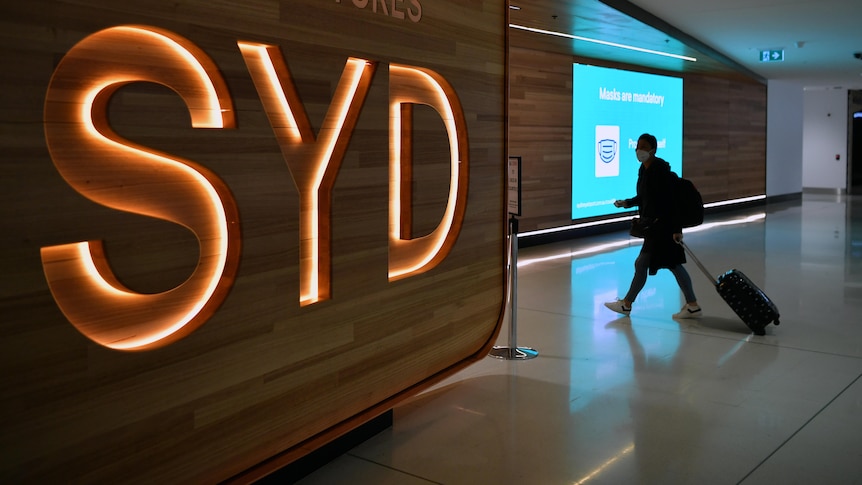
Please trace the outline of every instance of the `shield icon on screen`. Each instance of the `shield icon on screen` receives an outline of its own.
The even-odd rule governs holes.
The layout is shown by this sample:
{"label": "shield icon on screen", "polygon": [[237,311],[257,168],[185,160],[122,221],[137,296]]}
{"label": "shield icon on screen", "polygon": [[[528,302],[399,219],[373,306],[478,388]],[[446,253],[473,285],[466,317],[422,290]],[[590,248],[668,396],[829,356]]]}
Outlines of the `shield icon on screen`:
{"label": "shield icon on screen", "polygon": [[596,146],[595,177],[613,177],[619,175],[619,159],[618,155],[619,145],[619,126],[596,125]]}
{"label": "shield icon on screen", "polygon": [[598,141],[599,156],[603,163],[611,163],[616,156],[617,146],[616,140],[610,139],[604,139]]}

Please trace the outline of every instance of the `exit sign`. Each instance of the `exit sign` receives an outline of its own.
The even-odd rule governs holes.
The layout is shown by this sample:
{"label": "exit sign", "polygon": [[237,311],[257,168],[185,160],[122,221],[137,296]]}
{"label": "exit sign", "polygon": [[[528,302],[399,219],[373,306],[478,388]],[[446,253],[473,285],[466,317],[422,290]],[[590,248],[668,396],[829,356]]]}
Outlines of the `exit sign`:
{"label": "exit sign", "polygon": [[760,62],[779,62],[784,60],[784,50],[761,50],[760,53]]}

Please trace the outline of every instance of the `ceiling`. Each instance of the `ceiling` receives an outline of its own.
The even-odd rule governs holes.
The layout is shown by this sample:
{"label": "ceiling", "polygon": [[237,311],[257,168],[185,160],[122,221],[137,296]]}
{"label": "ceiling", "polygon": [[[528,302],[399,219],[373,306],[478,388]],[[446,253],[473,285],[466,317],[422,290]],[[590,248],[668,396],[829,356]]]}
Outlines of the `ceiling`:
{"label": "ceiling", "polygon": [[[510,9],[510,25],[521,26],[510,29],[510,35],[521,45],[574,55],[674,72],[749,77],[760,81],[777,80],[795,83],[807,89],[827,88],[862,89],[862,59],[856,59],[853,53],[862,53],[862,0],[821,0],[815,1],[781,0],[508,0],[520,10]],[[555,32],[698,59],[692,61],[527,30],[523,28]],[[760,62],[761,50],[784,50],[784,61]]]}

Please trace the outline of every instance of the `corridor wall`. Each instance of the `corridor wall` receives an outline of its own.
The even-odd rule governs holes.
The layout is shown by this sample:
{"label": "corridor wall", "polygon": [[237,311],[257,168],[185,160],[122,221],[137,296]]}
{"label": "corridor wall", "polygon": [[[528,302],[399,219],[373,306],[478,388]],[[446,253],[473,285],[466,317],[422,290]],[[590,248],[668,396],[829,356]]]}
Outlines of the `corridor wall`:
{"label": "corridor wall", "polygon": [[[522,211],[519,228],[522,232],[571,225],[572,107],[572,66],[573,62],[683,77],[683,173],[695,183],[707,203],[765,194],[766,184],[766,85],[742,76],[713,76],[659,71],[593,59],[581,58],[534,48],[530,36],[539,35],[524,33],[510,37],[509,155],[522,157]],[[634,196],[633,186],[630,193],[608,194],[608,199]],[[660,133],[661,127],[656,125],[655,132]]]}

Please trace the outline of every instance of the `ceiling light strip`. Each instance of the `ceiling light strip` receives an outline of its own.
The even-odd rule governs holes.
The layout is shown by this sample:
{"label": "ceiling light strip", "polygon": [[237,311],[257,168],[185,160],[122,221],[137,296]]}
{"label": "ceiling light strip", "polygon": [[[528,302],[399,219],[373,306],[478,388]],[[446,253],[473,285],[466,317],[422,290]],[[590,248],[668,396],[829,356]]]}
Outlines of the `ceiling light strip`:
{"label": "ceiling light strip", "polygon": [[594,43],[646,53],[679,59],[692,62],[696,62],[697,58],[658,51],[606,41],[579,36],[553,31],[528,27],[510,23],[508,27],[531,32],[561,37]]}

